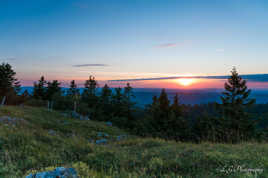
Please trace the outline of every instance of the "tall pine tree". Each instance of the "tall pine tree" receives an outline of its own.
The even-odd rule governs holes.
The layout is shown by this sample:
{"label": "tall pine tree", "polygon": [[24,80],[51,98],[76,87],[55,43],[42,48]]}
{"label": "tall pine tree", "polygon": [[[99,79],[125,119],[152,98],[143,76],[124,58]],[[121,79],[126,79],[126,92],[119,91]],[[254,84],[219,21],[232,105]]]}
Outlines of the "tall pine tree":
{"label": "tall pine tree", "polygon": [[131,100],[134,96],[133,92],[133,88],[131,87],[129,83],[128,82],[126,87],[124,87],[124,101],[126,109],[126,114],[129,120],[130,118],[131,120],[132,115],[131,117],[131,110],[135,103]]}
{"label": "tall pine tree", "polygon": [[[15,78],[16,72],[13,70],[11,65],[7,63],[2,63],[0,66],[0,104],[3,103],[4,105],[5,101],[9,102],[13,97],[17,95],[20,89],[20,82]],[[11,100],[10,102],[12,102]]]}
{"label": "tall pine tree", "polygon": [[76,112],[77,108],[77,104],[80,98],[80,94],[79,89],[78,89],[76,84],[75,81],[76,80],[72,80],[70,83],[70,87],[67,92],[67,96],[70,97],[73,103],[73,111]]}
{"label": "tall pine tree", "polygon": [[46,99],[50,101],[52,101],[53,98],[55,94],[61,95],[61,89],[60,85],[62,85],[56,80],[51,81],[53,82],[48,82],[47,84],[47,88],[46,97],[47,97]]}
{"label": "tall pine tree", "polygon": [[33,96],[35,99],[39,99],[44,100],[46,99],[46,90],[47,90],[46,86],[47,82],[45,80],[44,76],[41,76],[40,81],[39,79],[38,83],[34,82]]}
{"label": "tall pine tree", "polygon": [[96,97],[96,92],[98,84],[94,77],[92,76],[90,76],[88,80],[87,79],[84,85],[84,90],[82,94],[82,100],[86,103],[87,103],[90,108],[95,107],[97,103],[98,99],[97,95]]}
{"label": "tall pine tree", "polygon": [[227,141],[236,142],[248,139],[254,134],[254,122],[250,119],[249,119],[248,115],[245,111],[245,109],[255,103],[255,99],[250,99],[249,96],[252,91],[247,88],[246,81],[241,78],[237,72],[235,67],[231,70],[231,75],[228,80],[224,86],[225,90],[222,94],[221,99],[222,103],[218,105],[223,116],[226,121],[226,128],[228,129],[226,132],[226,137]]}
{"label": "tall pine tree", "polygon": [[175,118],[176,117],[182,116],[182,108],[179,103],[179,98],[177,93],[174,97],[173,104],[172,103],[171,108],[172,112],[175,114]]}

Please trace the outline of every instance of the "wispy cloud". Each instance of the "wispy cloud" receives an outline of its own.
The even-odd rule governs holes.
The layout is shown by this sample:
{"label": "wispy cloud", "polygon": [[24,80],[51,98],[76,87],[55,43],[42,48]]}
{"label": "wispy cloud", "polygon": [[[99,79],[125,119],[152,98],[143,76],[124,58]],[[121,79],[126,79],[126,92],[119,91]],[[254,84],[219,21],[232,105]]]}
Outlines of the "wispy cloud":
{"label": "wispy cloud", "polygon": [[158,45],[157,45],[154,47],[161,48],[167,48],[176,47],[177,45],[177,43],[166,43]]}
{"label": "wispy cloud", "polygon": [[[146,78],[124,79],[114,80],[110,80],[111,82],[116,81],[114,82],[123,81],[137,81],[154,80],[161,80],[174,79],[187,78],[204,79],[228,79],[229,77],[229,75],[224,75],[226,76],[174,76],[166,77],[150,78]],[[245,75],[241,75],[242,78],[248,80],[248,81],[257,82],[268,82],[268,74],[249,74]]]}
{"label": "wispy cloud", "polygon": [[73,67],[105,67],[110,65],[104,64],[80,64],[78,65],[73,65]]}

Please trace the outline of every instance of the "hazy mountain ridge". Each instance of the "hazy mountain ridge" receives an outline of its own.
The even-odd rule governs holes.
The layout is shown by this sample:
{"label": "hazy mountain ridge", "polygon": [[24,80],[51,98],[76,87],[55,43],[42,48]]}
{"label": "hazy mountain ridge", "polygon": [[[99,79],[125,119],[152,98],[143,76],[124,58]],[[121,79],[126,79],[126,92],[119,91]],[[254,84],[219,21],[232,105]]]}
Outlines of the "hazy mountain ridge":
{"label": "hazy mountain ridge", "polygon": [[[177,93],[179,94],[180,102],[183,104],[203,104],[211,102],[220,102],[220,98],[221,92],[224,90],[220,89],[204,89],[194,90],[170,89],[166,89],[166,91],[170,100],[172,100],[173,96]],[[134,96],[135,96],[134,100],[139,106],[143,106],[152,102],[152,97],[156,95],[158,97],[161,91],[161,88],[133,88]],[[268,89],[252,89],[252,92],[251,97],[256,99],[256,102],[259,104],[268,103]],[[33,87],[22,87],[21,93],[25,91],[26,90],[30,93],[34,92],[33,91]],[[98,88],[98,92],[100,92],[102,88]],[[62,90],[66,90],[68,88],[62,88]],[[78,90],[83,91],[83,87]]]}

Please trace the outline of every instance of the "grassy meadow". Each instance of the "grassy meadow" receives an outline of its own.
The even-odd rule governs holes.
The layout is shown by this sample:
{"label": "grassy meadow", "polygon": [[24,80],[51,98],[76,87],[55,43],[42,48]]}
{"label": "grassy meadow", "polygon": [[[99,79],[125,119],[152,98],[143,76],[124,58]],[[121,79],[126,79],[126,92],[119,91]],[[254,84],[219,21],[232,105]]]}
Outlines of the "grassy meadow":
{"label": "grassy meadow", "polygon": [[[130,177],[164,177],[199,178],[204,177],[208,178],[235,177],[239,178],[268,177],[268,143],[262,143],[217,144],[207,143],[198,144],[186,143],[176,143],[176,142],[150,138],[142,138],[130,135],[125,131],[108,125],[104,122],[88,121],[70,118],[65,116],[59,112],[49,111],[43,108],[25,107],[5,106],[0,108],[0,118],[4,116],[8,116],[12,118],[18,118],[13,121],[4,120],[0,121],[0,177],[24,177],[30,173],[38,171],[51,170],[55,167],[61,166],[72,167],[76,169],[80,177],[94,177],[98,178],[107,177],[121,178]],[[96,144],[96,140],[107,139],[107,144]],[[124,136],[119,141],[118,136]]]}

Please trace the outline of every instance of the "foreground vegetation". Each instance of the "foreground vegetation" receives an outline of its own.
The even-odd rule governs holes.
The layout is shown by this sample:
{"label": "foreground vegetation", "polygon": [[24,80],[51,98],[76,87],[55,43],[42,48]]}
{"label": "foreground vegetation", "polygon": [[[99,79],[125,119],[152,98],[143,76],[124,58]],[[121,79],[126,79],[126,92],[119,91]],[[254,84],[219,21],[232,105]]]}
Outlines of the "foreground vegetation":
{"label": "foreground vegetation", "polygon": [[[48,111],[43,108],[5,106],[0,108],[0,118],[4,116],[16,117],[18,121],[10,122],[0,121],[0,177],[22,177],[32,172],[44,170],[50,170],[58,166],[74,167],[78,172],[80,177],[170,177],[256,177],[268,177],[268,144],[262,143],[219,144],[205,143],[200,144],[184,143],[178,143],[171,141],[165,141],[160,139],[144,138],[140,138],[129,135],[125,132],[113,126],[109,126],[104,122],[86,121],[63,116],[60,112]],[[98,144],[92,142],[104,138],[108,140],[106,144]],[[128,135],[119,141],[117,137],[121,135]],[[100,137],[99,132],[108,134]],[[250,170],[247,169],[254,169],[255,173]]]}

